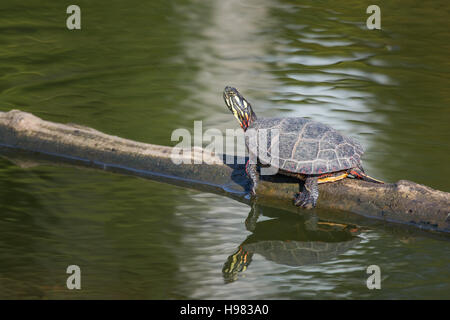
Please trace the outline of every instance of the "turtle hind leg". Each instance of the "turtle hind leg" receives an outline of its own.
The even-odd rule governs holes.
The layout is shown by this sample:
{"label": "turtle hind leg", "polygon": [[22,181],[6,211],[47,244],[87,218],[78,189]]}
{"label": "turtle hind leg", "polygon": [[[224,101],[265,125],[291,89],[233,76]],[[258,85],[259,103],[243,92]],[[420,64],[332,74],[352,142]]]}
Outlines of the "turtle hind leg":
{"label": "turtle hind leg", "polygon": [[319,195],[318,184],[318,177],[307,177],[304,184],[303,191],[299,193],[297,193],[294,199],[294,204],[297,206],[309,209],[313,208],[316,206]]}
{"label": "turtle hind leg", "polygon": [[349,170],[348,171],[348,177],[356,179],[358,179],[369,182],[376,183],[384,184],[384,182],[380,180],[378,180],[367,175],[362,168],[353,168]]}

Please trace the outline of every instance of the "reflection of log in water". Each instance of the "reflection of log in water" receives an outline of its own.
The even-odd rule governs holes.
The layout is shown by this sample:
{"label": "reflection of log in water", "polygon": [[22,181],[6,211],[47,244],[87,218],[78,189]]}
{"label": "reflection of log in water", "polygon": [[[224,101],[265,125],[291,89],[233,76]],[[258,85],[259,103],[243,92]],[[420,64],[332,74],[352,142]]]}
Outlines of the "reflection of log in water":
{"label": "reflection of log in water", "polygon": [[[237,280],[238,274],[245,271],[251,263],[255,253],[261,255],[266,259],[282,265],[297,266],[316,264],[327,261],[347,251],[362,240],[357,235],[361,232],[358,227],[351,225],[339,224],[319,221],[313,225],[306,220],[297,218],[295,219],[283,218],[285,219],[274,219],[258,222],[251,228],[253,233],[246,238],[239,246],[236,252],[229,256],[223,267],[222,271],[225,282],[231,282]],[[254,212],[250,212],[247,221],[252,220]],[[256,210],[263,210],[261,207]]]}
{"label": "reflection of log in water", "polygon": [[[0,112],[0,143],[5,147],[32,151],[48,155],[53,158],[112,171],[147,177],[158,177],[163,180],[186,186],[199,185],[204,189],[240,198],[244,196],[248,180],[241,165],[227,165],[222,161],[223,157],[208,158],[208,163],[215,162],[215,164],[189,164],[175,165],[171,159],[172,148],[142,143],[104,134],[93,129],[74,125],[66,125],[44,121],[28,113],[15,110],[6,113]],[[384,220],[411,224],[421,228],[445,232],[450,232],[450,194],[408,181],[403,180],[393,184],[380,185],[357,180],[346,179],[338,182],[320,185],[319,208],[344,210]],[[269,199],[278,206],[292,206],[292,197],[299,187],[295,181],[276,176],[263,180],[259,185],[257,193],[265,202]],[[191,157],[201,157],[201,149]]]}

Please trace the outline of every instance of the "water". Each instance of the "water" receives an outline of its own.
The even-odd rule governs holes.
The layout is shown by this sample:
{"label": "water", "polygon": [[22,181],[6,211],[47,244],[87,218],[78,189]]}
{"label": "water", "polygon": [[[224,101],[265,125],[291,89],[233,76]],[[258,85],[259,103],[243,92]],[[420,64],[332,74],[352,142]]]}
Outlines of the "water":
{"label": "water", "polygon": [[[346,134],[357,137],[365,146],[364,166],[370,175],[388,181],[407,179],[445,191],[450,191],[449,177],[450,67],[448,60],[450,45],[448,2],[381,4],[382,31],[368,31],[365,26],[367,2],[349,1],[338,5],[330,1],[296,3],[292,1],[150,1],[78,1],[82,14],[82,31],[69,31],[65,28],[66,6],[52,1],[9,1],[0,4],[0,112],[15,108],[33,113],[47,120],[82,124],[111,134],[149,143],[175,145],[169,138],[175,128],[193,129],[193,120],[203,120],[203,128],[237,128],[237,124],[222,102],[221,91],[226,84],[236,86],[251,102],[258,116],[302,116],[327,123]],[[225,197],[146,180],[92,170],[49,165],[23,169],[4,159],[0,159],[0,298],[133,298],[156,299],[187,298],[261,299],[346,298],[450,298],[450,244],[446,241],[420,235],[416,236],[377,227],[361,230],[360,240],[344,252],[320,262],[290,266],[256,252],[246,271],[238,273],[236,281],[225,283],[222,266],[251,233],[244,225],[250,206]],[[66,267],[72,264],[80,265],[82,272],[82,291],[66,290]],[[382,273],[382,290],[367,290],[365,269],[372,264],[380,265]],[[264,207],[262,221],[293,219],[285,212]],[[318,242],[317,233],[307,234],[303,226],[294,237]],[[286,229],[273,227],[273,240],[280,238]]]}

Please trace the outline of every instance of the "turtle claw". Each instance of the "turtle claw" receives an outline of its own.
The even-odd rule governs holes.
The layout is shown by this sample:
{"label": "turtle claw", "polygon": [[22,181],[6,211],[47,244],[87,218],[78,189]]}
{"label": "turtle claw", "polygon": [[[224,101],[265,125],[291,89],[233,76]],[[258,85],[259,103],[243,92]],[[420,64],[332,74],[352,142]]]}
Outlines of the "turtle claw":
{"label": "turtle claw", "polygon": [[294,198],[294,204],[299,207],[305,208],[306,209],[310,209],[314,208],[316,204],[315,202],[316,202],[313,196],[308,192],[302,192],[300,193],[296,193],[295,197]]}
{"label": "turtle claw", "polygon": [[256,187],[255,189],[252,185],[246,196],[247,199],[252,200],[256,200],[257,197],[256,192]]}
{"label": "turtle claw", "polygon": [[319,196],[318,183],[318,177],[308,177],[305,181],[302,192],[295,195],[294,202],[295,205],[306,209],[311,209],[315,207]]}
{"label": "turtle claw", "polygon": [[254,186],[252,186],[250,193],[251,194],[251,198],[256,198],[256,187]]}

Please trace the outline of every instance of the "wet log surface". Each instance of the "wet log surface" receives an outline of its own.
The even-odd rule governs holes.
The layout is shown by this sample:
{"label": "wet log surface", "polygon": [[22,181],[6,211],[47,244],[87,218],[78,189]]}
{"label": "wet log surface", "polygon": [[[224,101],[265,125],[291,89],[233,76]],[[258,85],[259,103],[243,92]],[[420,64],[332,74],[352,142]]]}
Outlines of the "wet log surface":
{"label": "wet log surface", "polygon": [[[202,149],[197,149],[189,156],[185,153],[179,154],[178,159],[190,163],[175,164],[172,160],[173,148],[169,147],[143,143],[105,134],[94,129],[72,124],[62,124],[45,121],[29,113],[13,110],[9,112],[0,112],[0,153],[25,167],[33,164],[32,153],[37,153],[42,160],[79,165],[155,179],[174,184],[203,190],[225,195],[244,202],[249,202],[246,196],[249,181],[244,171],[243,159],[235,159],[235,164],[225,164],[224,155],[202,155]],[[344,220],[356,213],[359,217],[374,218],[382,221],[407,224],[423,229],[446,233],[450,232],[450,193],[439,191],[410,181],[402,180],[392,184],[377,184],[351,179],[345,179],[338,182],[319,185],[320,195],[317,212],[323,215],[327,209],[340,210]],[[293,179],[281,176],[264,176],[257,189],[258,201],[293,212],[306,211],[293,207],[292,202],[293,194],[299,191],[299,184]]]}

